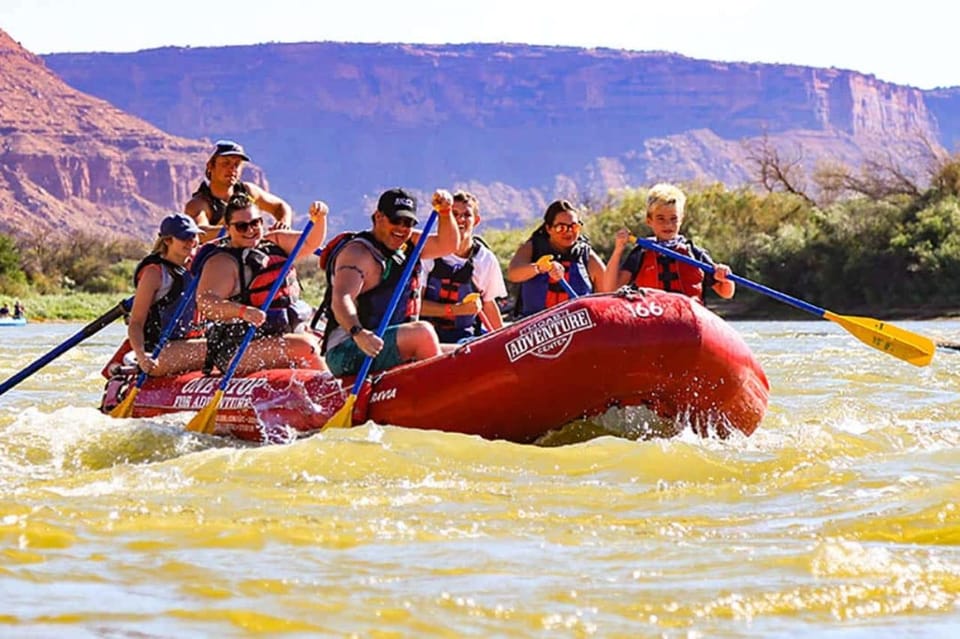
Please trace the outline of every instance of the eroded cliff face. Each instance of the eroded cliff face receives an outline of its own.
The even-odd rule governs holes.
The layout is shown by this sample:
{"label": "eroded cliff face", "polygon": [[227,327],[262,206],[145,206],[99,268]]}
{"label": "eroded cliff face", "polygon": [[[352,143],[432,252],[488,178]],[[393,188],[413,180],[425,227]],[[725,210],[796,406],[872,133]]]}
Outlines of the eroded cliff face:
{"label": "eroded cliff face", "polygon": [[[401,184],[426,197],[435,187],[469,188],[481,195],[485,223],[506,226],[528,225],[554,197],[599,198],[612,189],[643,186],[659,180],[746,183],[754,178],[746,144],[760,138],[813,166],[821,158],[855,164],[867,155],[905,144],[936,152],[960,132],[960,99],[948,90],[928,94],[850,71],[782,65],[709,62],[666,53],[513,45],[390,45],[327,43],[276,44],[221,48],[167,48],[124,54],[59,54],[37,58],[0,33],[0,230],[36,228],[40,233],[94,224],[113,230],[150,236],[163,213],[181,208],[200,179],[212,138],[236,138],[270,174],[273,190],[302,212],[318,196],[332,204],[332,228],[363,226],[380,190]],[[265,183],[258,167],[250,167],[244,178]]]}
{"label": "eroded cliff face", "polygon": [[438,186],[481,188],[499,199],[484,202],[485,218],[501,225],[522,224],[539,215],[545,202],[557,196],[596,196],[619,186],[642,186],[659,179],[721,181],[733,186],[752,179],[743,141],[765,136],[772,144],[816,162],[816,153],[851,164],[895,141],[925,140],[936,146],[941,137],[939,121],[928,111],[922,90],[890,84],[856,72],[785,65],[709,62],[666,53],[513,45],[448,45],[348,44],[327,42],[196,49],[168,48],[125,54],[57,54],[44,58],[67,81],[173,133],[189,137],[233,137],[243,142],[269,171],[276,190],[298,208],[318,196],[334,205],[334,224],[366,214],[378,190],[400,184],[425,193]]}
{"label": "eroded cliff face", "polygon": [[[206,142],[173,136],[101,99],[89,96],[71,87],[46,67],[43,60],[25,50],[0,30],[0,208],[0,232],[39,235],[67,233],[77,229],[149,237],[155,234],[160,219],[172,210],[180,210],[202,178],[204,164],[211,147]],[[249,175],[262,179],[258,168]]]}

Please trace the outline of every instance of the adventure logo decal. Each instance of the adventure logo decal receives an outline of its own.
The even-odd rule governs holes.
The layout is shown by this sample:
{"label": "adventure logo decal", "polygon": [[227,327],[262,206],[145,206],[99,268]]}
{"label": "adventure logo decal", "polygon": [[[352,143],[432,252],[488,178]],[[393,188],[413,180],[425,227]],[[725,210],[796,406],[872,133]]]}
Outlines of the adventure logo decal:
{"label": "adventure logo decal", "polygon": [[550,315],[532,326],[522,330],[520,335],[506,344],[505,349],[510,363],[514,362],[527,355],[548,359],[554,359],[563,354],[575,333],[593,328],[594,324],[587,309],[580,309],[572,312],[568,311],[558,312]]}
{"label": "adventure logo decal", "polygon": [[[220,378],[199,377],[186,383],[174,400],[174,407],[185,409],[201,409],[206,406],[212,394],[219,388]],[[230,380],[224,390],[224,395],[218,407],[228,409],[241,409],[250,407],[250,395],[255,388],[268,385],[268,380],[264,378],[239,378]]]}

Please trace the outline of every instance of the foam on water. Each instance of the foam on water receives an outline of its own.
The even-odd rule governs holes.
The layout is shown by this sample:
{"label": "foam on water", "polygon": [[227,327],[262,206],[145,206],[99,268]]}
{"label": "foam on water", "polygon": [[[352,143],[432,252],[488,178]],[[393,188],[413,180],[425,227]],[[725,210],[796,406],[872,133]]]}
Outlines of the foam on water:
{"label": "foam on water", "polygon": [[[617,409],[553,433],[536,447],[369,423],[275,446],[249,446],[183,431],[187,415],[117,421],[94,410],[103,382],[94,376],[115,342],[76,349],[53,370],[36,376],[0,400],[0,580],[5,596],[0,631],[2,635],[307,636],[710,636],[955,635],[960,624],[960,354],[938,354],[931,366],[921,370],[883,356],[823,323],[746,324],[742,334],[758,355],[771,381],[771,410],[755,434],[702,439],[681,419],[664,422],[640,409]],[[0,353],[26,362],[44,351],[39,344],[21,344]],[[960,322],[937,330],[958,333]]]}

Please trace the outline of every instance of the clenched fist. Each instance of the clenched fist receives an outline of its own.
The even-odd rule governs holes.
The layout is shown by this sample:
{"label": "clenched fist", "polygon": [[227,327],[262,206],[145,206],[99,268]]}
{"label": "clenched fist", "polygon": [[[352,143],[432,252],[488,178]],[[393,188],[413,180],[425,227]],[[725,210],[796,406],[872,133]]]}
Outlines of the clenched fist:
{"label": "clenched fist", "polygon": [[453,197],[451,193],[444,189],[437,189],[432,196],[432,205],[434,209],[441,213],[448,213],[452,207]]}
{"label": "clenched fist", "polygon": [[329,211],[328,205],[325,202],[317,200],[310,204],[309,215],[312,222],[317,223],[321,219],[327,216]]}

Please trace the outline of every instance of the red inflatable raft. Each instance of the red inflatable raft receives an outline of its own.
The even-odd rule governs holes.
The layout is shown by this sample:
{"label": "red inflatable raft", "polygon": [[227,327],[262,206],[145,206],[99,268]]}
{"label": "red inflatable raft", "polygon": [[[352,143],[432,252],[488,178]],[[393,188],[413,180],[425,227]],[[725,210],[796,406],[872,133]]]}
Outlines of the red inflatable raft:
{"label": "red inflatable raft", "polygon": [[[714,433],[724,437],[734,429],[749,435],[758,427],[767,407],[769,386],[763,371],[740,336],[719,317],[685,296],[646,289],[629,293],[625,289],[616,293],[582,296],[462,345],[443,356],[371,375],[358,396],[353,415],[353,424],[372,420],[377,423],[454,432],[527,443],[574,420],[601,414],[611,407],[644,406],[665,419],[681,420],[703,435]],[[322,428],[345,401],[354,380],[333,378],[329,373],[309,370],[266,370],[230,381],[218,409],[216,433],[248,440],[273,441],[283,431],[307,434]],[[148,379],[137,395],[132,417],[147,417],[203,408],[216,391],[220,379],[193,372],[173,377]],[[108,378],[101,408],[106,413],[118,404],[135,382],[135,371],[120,364],[120,352],[104,370]]]}

